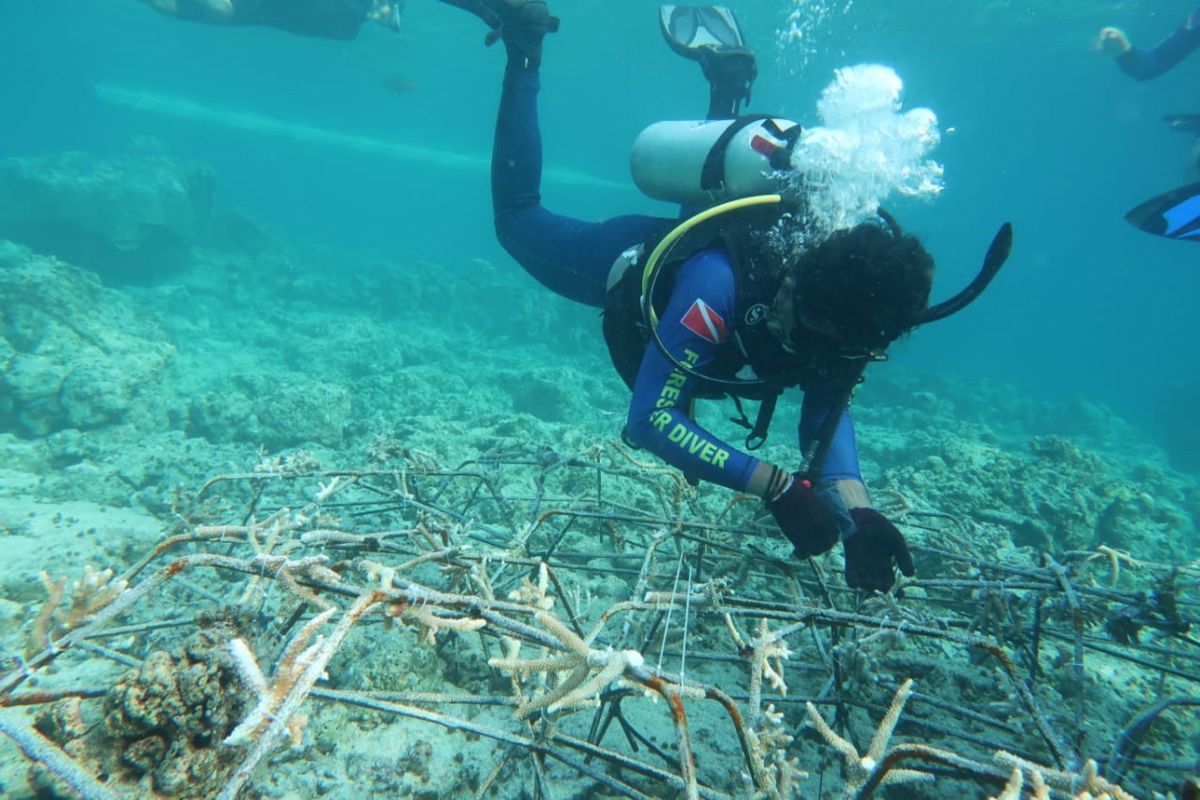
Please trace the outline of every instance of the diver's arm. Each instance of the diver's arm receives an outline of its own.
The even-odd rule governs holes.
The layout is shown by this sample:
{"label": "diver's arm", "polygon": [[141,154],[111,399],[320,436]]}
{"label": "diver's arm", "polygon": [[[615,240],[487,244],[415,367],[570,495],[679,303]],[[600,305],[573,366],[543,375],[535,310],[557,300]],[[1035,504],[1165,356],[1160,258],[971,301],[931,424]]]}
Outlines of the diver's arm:
{"label": "diver's arm", "polygon": [[1154,79],[1164,74],[1200,47],[1200,12],[1195,12],[1170,36],[1152,49],[1143,49],[1134,47],[1125,39],[1125,47],[1117,47],[1116,60],[1122,71],[1136,80],[1142,81]]}
{"label": "diver's arm", "polygon": [[[646,349],[635,383],[625,431],[631,440],[684,472],[689,478],[707,481],[740,491],[765,494],[772,474],[772,467],[729,445],[692,420],[689,410],[701,381],[673,365],[652,342]],[[669,351],[677,360],[701,372],[713,361],[719,344],[730,335],[735,304],[734,274],[726,253],[714,249],[700,252],[681,266],[674,290],[656,330]],[[701,311],[705,336],[696,332],[684,322],[691,310]]]}

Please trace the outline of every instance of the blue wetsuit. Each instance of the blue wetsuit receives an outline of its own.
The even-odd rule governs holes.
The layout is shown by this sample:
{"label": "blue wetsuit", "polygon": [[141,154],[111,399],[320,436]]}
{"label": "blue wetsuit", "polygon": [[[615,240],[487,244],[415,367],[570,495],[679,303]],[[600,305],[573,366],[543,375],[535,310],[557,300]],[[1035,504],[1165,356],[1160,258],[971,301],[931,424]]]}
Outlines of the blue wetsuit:
{"label": "blue wetsuit", "polygon": [[[646,216],[623,216],[594,224],[553,214],[541,207],[540,188],[542,153],[537,111],[538,72],[510,62],[506,71],[493,152],[492,186],[497,236],[508,252],[539,282],[563,296],[594,307],[604,307],[609,271],[622,253],[670,224],[672,220]],[[744,491],[758,460],[711,435],[691,418],[690,407],[701,381],[677,369],[653,344],[647,348],[636,378],[626,429],[632,440],[692,477]],[[734,269],[727,253],[718,248],[696,253],[682,265],[657,330],[673,357],[702,369],[736,330]],[[841,421],[823,469],[822,480],[861,479],[852,422],[847,412]],[[827,391],[808,391],[804,400],[800,430],[801,448],[813,438],[836,400],[836,386]]]}
{"label": "blue wetsuit", "polygon": [[1118,65],[1129,76],[1140,81],[1156,78],[1164,74],[1193,52],[1200,47],[1200,10],[1192,14],[1173,34],[1152,49],[1135,48],[1117,58]]}

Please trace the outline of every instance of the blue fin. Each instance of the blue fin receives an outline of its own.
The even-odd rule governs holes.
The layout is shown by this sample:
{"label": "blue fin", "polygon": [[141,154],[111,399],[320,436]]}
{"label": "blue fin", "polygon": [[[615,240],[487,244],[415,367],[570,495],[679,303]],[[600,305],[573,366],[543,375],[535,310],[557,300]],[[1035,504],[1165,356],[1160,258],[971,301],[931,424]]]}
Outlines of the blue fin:
{"label": "blue fin", "polygon": [[1194,183],[1176,189],[1148,200],[1130,211],[1125,216],[1126,220],[1143,231],[1167,238],[1200,242],[1200,183]]}

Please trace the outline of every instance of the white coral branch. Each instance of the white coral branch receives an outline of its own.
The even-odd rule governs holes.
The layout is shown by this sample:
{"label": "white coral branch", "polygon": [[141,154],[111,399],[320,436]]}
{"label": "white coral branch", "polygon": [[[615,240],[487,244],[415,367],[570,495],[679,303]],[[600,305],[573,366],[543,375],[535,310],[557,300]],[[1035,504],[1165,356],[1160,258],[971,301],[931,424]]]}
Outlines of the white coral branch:
{"label": "white coral branch", "polygon": [[324,642],[323,637],[317,637],[315,642],[309,645],[319,628],[332,617],[336,609],[330,608],[312,618],[291,640],[280,658],[271,682],[266,680],[256,658],[245,641],[241,639],[231,639],[228,649],[243,681],[257,696],[257,705],[223,742],[227,745],[243,745],[255,740],[278,715],[281,706],[306,671],[313,663]]}

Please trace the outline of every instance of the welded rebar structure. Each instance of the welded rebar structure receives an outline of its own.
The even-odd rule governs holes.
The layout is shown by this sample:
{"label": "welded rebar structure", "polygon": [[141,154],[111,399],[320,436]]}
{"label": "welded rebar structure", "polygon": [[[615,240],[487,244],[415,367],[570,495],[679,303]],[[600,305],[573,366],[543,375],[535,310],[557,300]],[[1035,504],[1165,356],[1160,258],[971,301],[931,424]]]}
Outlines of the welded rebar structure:
{"label": "welded rebar structure", "polygon": [[[211,796],[235,798],[262,774],[265,758],[288,741],[301,749],[329,706],[369,711],[376,725],[436,726],[494,742],[501,758],[471,786],[476,797],[505,796],[504,785],[525,785],[544,798],[562,781],[628,798],[870,797],[882,784],[915,783],[915,797],[1149,797],[1175,790],[1196,770],[1200,685],[1200,642],[1189,626],[1200,614],[1200,567],[1148,563],[1115,549],[1042,555],[1013,549],[1002,526],[922,507],[919,496],[876,498],[913,542],[921,574],[885,597],[846,590],[837,554],[804,562],[792,558],[755,501],[714,490],[699,493],[676,474],[615,443],[568,455],[537,448],[492,453],[448,469],[427,456],[382,443],[369,469],[328,471],[300,456],[266,461],[251,473],[217,476],[191,498],[160,545],[119,574],[88,569],[74,582],[44,578],[49,599],[28,628],[28,648],[0,680],[0,732],[17,741],[44,780],[88,797],[137,796],[146,787],[171,795],[171,758],[203,764]],[[392,652],[423,647],[456,664],[456,682],[428,692],[384,685],[363,654]],[[146,684],[185,671],[208,706],[196,721],[145,723]],[[67,667],[48,676],[46,666],[98,661],[113,664],[107,685],[78,686]],[[341,650],[358,640],[355,660],[338,665]]]}

